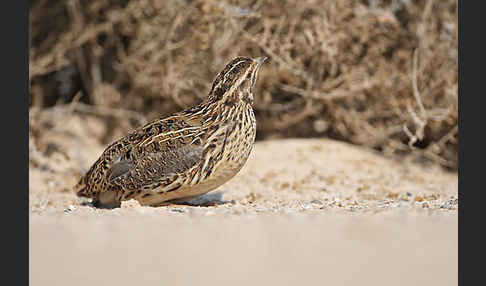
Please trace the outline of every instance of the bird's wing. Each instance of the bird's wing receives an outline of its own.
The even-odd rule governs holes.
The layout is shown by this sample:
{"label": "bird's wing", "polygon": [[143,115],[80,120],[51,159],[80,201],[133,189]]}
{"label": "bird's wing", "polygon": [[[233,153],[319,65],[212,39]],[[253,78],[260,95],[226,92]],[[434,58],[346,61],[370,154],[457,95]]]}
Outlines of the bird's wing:
{"label": "bird's wing", "polygon": [[107,173],[107,180],[110,184],[118,186],[124,189],[132,189],[130,190],[149,188],[157,184],[162,186],[169,185],[179,177],[183,173],[191,168],[200,162],[202,157],[202,147],[199,145],[190,144],[181,146],[174,148],[170,148],[157,152],[150,152],[136,158],[131,158],[121,159],[112,164]]}
{"label": "bird's wing", "polygon": [[169,117],[163,120],[159,120],[148,123],[140,129],[136,130],[126,137],[129,142],[127,145],[131,147],[118,155],[118,157],[114,159],[106,175],[108,183],[125,189],[140,189],[153,187],[155,185],[168,185],[183,173],[191,168],[201,161],[203,151],[204,131],[201,127],[194,124],[179,116],[180,117]]}

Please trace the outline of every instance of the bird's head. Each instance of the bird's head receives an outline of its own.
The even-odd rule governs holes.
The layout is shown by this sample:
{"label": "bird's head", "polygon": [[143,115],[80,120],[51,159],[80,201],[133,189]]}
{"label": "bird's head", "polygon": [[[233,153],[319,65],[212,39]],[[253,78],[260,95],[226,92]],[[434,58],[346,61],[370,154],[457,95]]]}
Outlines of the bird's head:
{"label": "bird's head", "polygon": [[266,56],[255,58],[237,57],[228,63],[222,71],[218,75],[214,81],[208,98],[209,100],[214,101],[233,102],[237,100],[241,100],[250,104],[253,104],[253,99],[252,90],[255,85],[258,76],[258,72],[261,66],[267,58]]}

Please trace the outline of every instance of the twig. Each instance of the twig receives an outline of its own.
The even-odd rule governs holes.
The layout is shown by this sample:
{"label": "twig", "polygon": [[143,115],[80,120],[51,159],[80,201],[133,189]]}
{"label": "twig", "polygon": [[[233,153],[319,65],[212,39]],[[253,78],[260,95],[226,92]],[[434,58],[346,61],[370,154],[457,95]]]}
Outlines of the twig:
{"label": "twig", "polygon": [[[82,97],[78,93],[70,104],[66,104],[58,105],[51,107],[43,109],[42,112],[67,113],[77,112],[94,115],[102,117],[107,117],[112,116],[120,118],[131,118],[137,120],[139,124],[143,124],[147,122],[146,118],[141,114],[135,111],[127,110],[126,109],[110,108],[102,106],[98,106],[88,105],[77,101],[76,96]],[[37,109],[30,110],[36,113]]]}
{"label": "twig", "polygon": [[280,84],[280,87],[285,91],[297,94],[305,98],[317,99],[324,100],[331,100],[344,98],[358,95],[359,91],[361,91],[368,87],[367,86],[359,88],[355,90],[350,91],[346,91],[336,90],[329,93],[325,93],[317,91],[309,90],[305,90],[297,87],[284,84]]}
{"label": "twig", "polygon": [[410,139],[408,146],[412,146],[418,140],[422,140],[424,137],[424,130],[427,123],[428,116],[426,111],[423,105],[421,100],[420,95],[417,84],[417,71],[418,53],[416,48],[413,55],[412,81],[413,90],[413,94],[418,105],[420,110],[420,116],[414,111],[409,102],[407,102],[407,109],[412,118],[413,122],[417,127],[414,134],[411,133],[406,125],[404,125],[403,129],[405,133]]}
{"label": "twig", "polygon": [[417,81],[417,72],[418,54],[418,50],[416,49],[414,50],[413,59],[412,79],[413,90],[413,94],[419,106],[422,117],[425,119],[427,118],[427,115],[424,107],[421,100],[420,95],[418,88]]}

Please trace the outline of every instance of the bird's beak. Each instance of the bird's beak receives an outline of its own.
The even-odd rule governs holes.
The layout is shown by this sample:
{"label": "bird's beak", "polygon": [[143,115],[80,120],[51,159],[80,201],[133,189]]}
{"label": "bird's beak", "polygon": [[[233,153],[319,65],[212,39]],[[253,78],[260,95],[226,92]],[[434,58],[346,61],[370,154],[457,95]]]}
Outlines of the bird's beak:
{"label": "bird's beak", "polygon": [[254,59],[257,63],[258,66],[262,66],[260,65],[263,64],[264,61],[268,59],[268,57],[264,56],[260,57]]}

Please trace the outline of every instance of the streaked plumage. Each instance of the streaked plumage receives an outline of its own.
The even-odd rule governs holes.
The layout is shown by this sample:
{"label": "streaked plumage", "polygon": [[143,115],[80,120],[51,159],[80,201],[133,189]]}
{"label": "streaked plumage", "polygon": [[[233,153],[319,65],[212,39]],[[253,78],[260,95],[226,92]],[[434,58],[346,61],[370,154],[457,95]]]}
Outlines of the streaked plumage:
{"label": "streaked plumage", "polygon": [[266,57],[253,59],[242,57],[236,57],[217,75],[207,99],[198,105],[168,117],[154,120],[109,145],[76,186],[77,195],[92,198],[95,206],[106,207],[118,207],[123,200],[136,199],[143,205],[157,206],[171,201],[184,200],[209,192],[231,179],[244,165],[252,149],[256,132],[256,122],[252,107],[253,99],[252,90],[255,84],[259,69]]}

